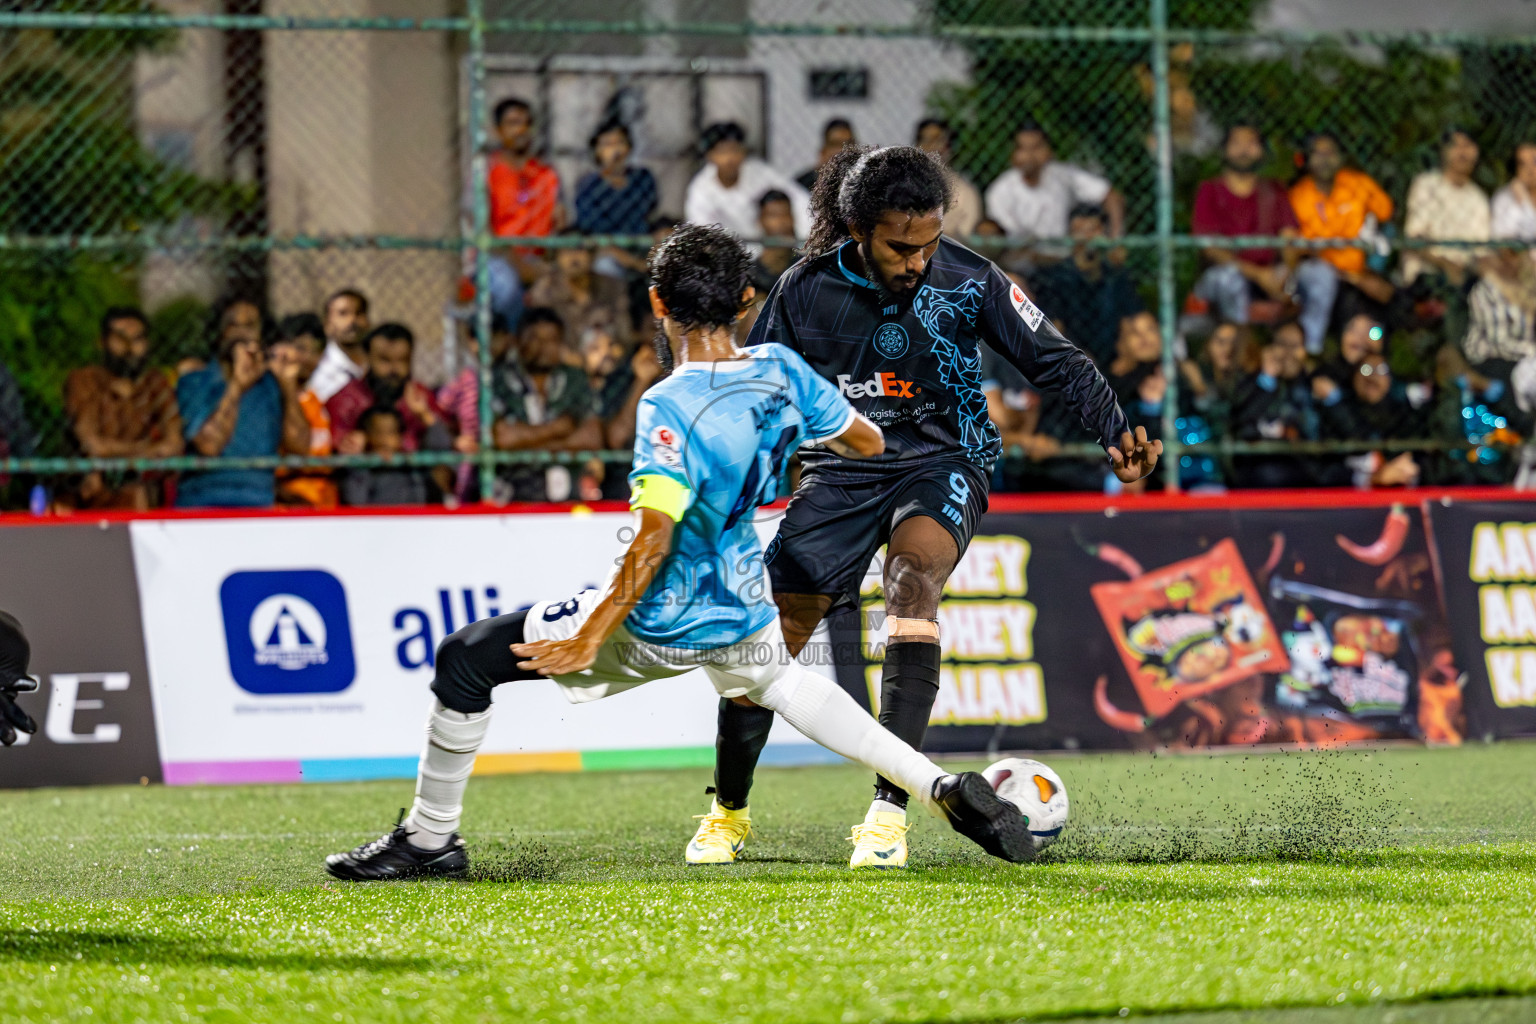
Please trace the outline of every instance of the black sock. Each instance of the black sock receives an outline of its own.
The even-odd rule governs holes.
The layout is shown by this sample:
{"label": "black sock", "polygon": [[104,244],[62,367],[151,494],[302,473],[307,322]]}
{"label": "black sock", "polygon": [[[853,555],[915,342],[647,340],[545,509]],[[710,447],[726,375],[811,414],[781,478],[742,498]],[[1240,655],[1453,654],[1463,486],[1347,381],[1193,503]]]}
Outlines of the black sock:
{"label": "black sock", "polygon": [[755,768],[773,724],[774,713],[767,708],[742,706],[727,698],[722,698],[719,707],[717,730],[715,781],[715,798],[723,809],[738,810],[747,806]]}
{"label": "black sock", "polygon": [[[906,641],[899,643],[888,643],[885,650],[882,678],[879,723],[892,733],[915,748],[920,749],[938,691],[940,668],[940,645],[936,642]],[[876,799],[907,807],[908,794],[889,780],[876,776]]]}

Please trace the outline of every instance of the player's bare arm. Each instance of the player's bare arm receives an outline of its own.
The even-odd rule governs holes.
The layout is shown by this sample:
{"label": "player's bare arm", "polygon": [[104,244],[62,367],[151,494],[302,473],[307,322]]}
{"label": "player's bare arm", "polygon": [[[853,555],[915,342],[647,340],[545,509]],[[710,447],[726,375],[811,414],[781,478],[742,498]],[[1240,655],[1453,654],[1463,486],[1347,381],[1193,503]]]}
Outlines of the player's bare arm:
{"label": "player's bare arm", "polygon": [[884,438],[882,430],[861,414],[856,413],[852,423],[840,434],[822,442],[826,448],[842,457],[851,459],[870,458],[880,455],[884,450]]}
{"label": "player's bare arm", "polygon": [[658,568],[671,550],[674,522],[668,515],[651,508],[639,508],[635,515],[635,535],[620,560],[618,571],[612,575],[591,615],[573,636],[565,640],[542,640],[511,645],[512,652],[525,658],[516,667],[549,676],[580,672],[591,667],[602,644],[639,602],[654,580]]}

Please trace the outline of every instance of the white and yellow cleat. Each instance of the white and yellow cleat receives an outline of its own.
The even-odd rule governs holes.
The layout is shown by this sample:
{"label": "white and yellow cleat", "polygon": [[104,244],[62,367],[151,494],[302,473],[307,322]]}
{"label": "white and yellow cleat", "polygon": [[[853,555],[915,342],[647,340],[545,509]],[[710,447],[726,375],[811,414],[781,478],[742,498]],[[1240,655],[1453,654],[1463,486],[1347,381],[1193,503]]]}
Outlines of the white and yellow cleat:
{"label": "white and yellow cleat", "polygon": [[848,840],[855,844],[849,863],[850,868],[872,868],[889,869],[906,867],[908,853],[906,836],[909,826],[904,813],[871,809],[863,822],[854,826]]}
{"label": "white and yellow cleat", "polygon": [[707,815],[695,816],[701,823],[685,850],[686,864],[696,865],[733,863],[743,850],[747,836],[752,832],[748,807],[732,810],[722,807],[713,800],[711,810]]}

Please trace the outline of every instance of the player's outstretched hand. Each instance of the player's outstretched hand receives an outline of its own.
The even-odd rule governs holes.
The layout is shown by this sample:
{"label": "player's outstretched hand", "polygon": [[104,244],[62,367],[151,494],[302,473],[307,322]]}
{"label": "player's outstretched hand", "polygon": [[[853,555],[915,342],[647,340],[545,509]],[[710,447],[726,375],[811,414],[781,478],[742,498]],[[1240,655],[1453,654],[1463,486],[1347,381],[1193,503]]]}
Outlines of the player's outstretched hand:
{"label": "player's outstretched hand", "polygon": [[1124,483],[1132,483],[1145,477],[1153,471],[1162,452],[1161,440],[1148,440],[1145,427],[1137,426],[1134,436],[1129,432],[1123,433],[1119,444],[1108,449],[1114,474]]}
{"label": "player's outstretched hand", "polygon": [[34,734],[38,728],[32,718],[17,705],[15,698],[18,693],[34,691],[38,684],[30,678],[22,678],[4,686],[0,686],[0,745],[11,746],[16,742],[19,733]]}
{"label": "player's outstretched hand", "polygon": [[546,677],[580,672],[590,668],[596,659],[598,645],[589,641],[579,633],[565,640],[541,640],[511,645],[511,652],[526,659],[518,663],[518,668],[537,672]]}

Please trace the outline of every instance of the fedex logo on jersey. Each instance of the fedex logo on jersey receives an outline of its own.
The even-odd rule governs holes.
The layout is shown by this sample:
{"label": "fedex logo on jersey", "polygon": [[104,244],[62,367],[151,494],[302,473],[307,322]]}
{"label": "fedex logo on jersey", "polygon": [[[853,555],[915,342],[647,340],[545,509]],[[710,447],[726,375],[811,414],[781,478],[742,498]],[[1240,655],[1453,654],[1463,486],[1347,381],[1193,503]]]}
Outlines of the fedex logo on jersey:
{"label": "fedex logo on jersey", "polygon": [[239,687],[253,694],[313,694],[341,692],[355,680],[355,660],[345,593],[338,578],[321,570],[280,571],[240,571],[228,575],[219,590],[231,676]]}
{"label": "fedex logo on jersey", "polygon": [[885,397],[913,398],[921,389],[914,389],[914,382],[898,379],[892,372],[878,372],[869,380],[861,382],[854,382],[850,374],[838,374],[837,381],[839,393],[846,398],[851,399]]}

